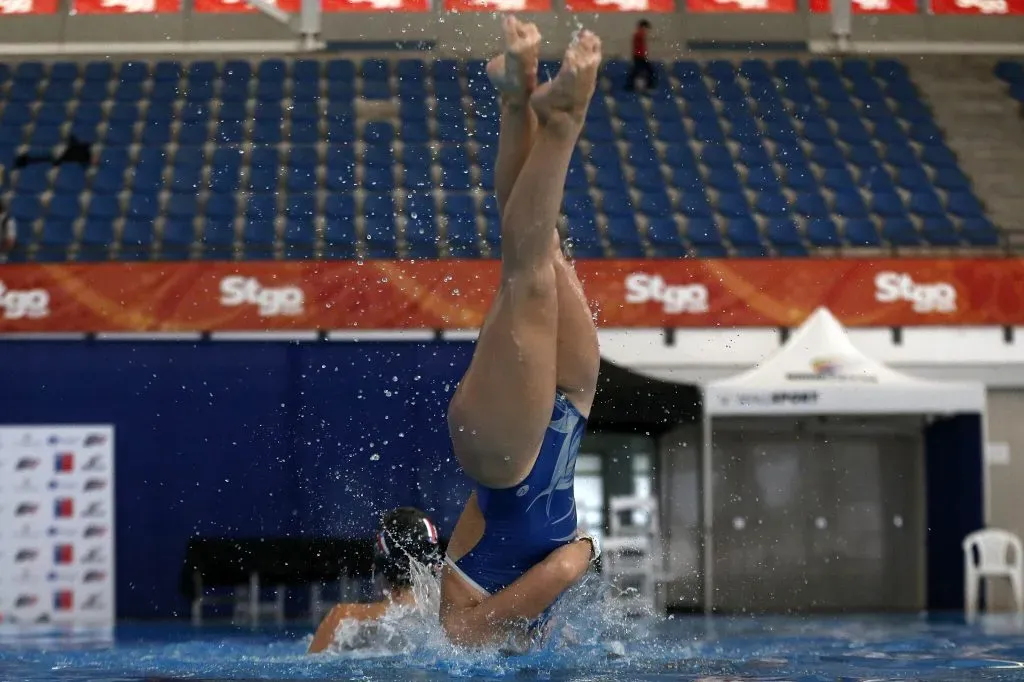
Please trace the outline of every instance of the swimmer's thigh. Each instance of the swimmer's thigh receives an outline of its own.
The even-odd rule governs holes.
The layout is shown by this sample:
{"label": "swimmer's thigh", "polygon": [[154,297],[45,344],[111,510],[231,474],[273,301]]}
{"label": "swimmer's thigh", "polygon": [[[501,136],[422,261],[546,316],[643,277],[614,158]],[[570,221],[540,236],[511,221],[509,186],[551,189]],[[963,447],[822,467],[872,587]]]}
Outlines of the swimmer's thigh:
{"label": "swimmer's thigh", "polygon": [[471,363],[449,407],[448,419],[455,455],[468,475],[485,486],[497,488],[510,487],[520,482],[532,468],[551,417],[556,388],[558,301],[555,270],[549,259],[505,279],[480,333]]}

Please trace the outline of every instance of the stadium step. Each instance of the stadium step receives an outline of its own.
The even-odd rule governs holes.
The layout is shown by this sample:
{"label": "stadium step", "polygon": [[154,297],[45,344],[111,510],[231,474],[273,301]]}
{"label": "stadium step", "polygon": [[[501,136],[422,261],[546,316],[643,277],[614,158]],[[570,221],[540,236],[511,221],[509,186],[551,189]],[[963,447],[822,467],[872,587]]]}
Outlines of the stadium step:
{"label": "stadium step", "polygon": [[1018,104],[1007,95],[1005,85],[994,76],[992,60],[978,58],[950,60],[940,59],[910,62],[910,71],[921,92],[923,98],[931,107],[936,122],[946,133],[946,142],[957,156],[961,168],[970,177],[978,198],[984,202],[994,223],[1009,231],[1024,232],[1024,199],[1013,187],[1019,187],[1020,178],[1024,176],[1024,120],[1020,117]]}

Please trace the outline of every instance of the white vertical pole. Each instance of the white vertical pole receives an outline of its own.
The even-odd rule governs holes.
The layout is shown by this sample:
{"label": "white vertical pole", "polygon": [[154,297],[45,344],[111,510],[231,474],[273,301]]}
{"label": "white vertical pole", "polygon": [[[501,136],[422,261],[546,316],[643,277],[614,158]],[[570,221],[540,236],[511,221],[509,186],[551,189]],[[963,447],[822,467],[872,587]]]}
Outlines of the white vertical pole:
{"label": "white vertical pole", "polygon": [[712,422],[711,416],[708,412],[707,394],[705,391],[703,403],[702,428],[701,493],[703,505],[702,510],[703,539],[704,597],[704,611],[707,616],[713,613],[714,568],[713,525],[712,462],[713,443],[711,430]]}
{"label": "white vertical pole", "polygon": [[299,32],[302,38],[303,46],[304,50],[311,51],[318,48],[319,38],[322,32],[322,13],[321,0],[302,0],[300,8],[299,27]]}
{"label": "white vertical pole", "polygon": [[852,0],[831,0],[832,35],[836,42],[837,47],[839,51],[844,53],[849,51],[852,34]]}

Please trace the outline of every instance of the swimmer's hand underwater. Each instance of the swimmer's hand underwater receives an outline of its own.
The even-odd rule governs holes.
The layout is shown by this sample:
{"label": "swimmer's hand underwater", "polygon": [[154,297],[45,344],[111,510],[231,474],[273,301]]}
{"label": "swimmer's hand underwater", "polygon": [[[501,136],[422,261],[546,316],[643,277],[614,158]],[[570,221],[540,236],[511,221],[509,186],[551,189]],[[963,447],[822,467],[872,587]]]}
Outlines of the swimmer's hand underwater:
{"label": "swimmer's hand underwater", "polygon": [[559,547],[506,588],[495,594],[483,598],[462,580],[442,580],[442,591],[465,591],[456,599],[442,599],[442,604],[471,603],[464,607],[449,606],[442,609],[440,616],[442,625],[452,643],[463,646],[483,646],[503,643],[511,635],[522,632],[528,624],[539,618],[560,595],[583,577],[596,553],[596,547],[590,538],[581,538]]}

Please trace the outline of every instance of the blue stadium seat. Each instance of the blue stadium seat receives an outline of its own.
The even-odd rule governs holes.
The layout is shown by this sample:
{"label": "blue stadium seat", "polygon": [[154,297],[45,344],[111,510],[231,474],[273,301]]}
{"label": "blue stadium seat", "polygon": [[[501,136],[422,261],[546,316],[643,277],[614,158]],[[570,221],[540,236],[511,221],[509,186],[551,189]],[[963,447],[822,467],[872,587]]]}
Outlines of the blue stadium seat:
{"label": "blue stadium seat", "polygon": [[203,169],[201,165],[183,164],[175,164],[172,171],[171,191],[180,195],[196,195],[200,190],[204,188],[203,175]]}
{"label": "blue stadium seat", "polygon": [[925,146],[921,153],[921,161],[927,165],[939,168],[953,168],[957,166],[956,155],[943,144]]}
{"label": "blue stadium seat", "polygon": [[984,247],[994,247],[999,245],[1000,241],[1000,237],[998,231],[987,218],[982,217],[980,218],[967,218],[962,221],[960,227],[960,232],[967,243],[973,246]]}
{"label": "blue stadium seat", "polygon": [[[326,197],[324,209],[324,246],[323,257],[329,259],[347,259],[355,257],[357,240],[355,225],[355,204],[353,196],[349,194],[330,194]],[[286,236],[293,233],[296,227],[290,217],[287,222]]]}
{"label": "blue stadium seat", "polygon": [[876,193],[872,196],[870,206],[871,212],[884,217],[891,218],[904,218],[907,213],[906,209],[900,196],[895,192],[888,192],[884,193]]}
{"label": "blue stadium seat", "polygon": [[372,166],[367,165],[363,167],[363,175],[361,185],[362,188],[370,192],[391,192],[395,187],[394,173],[390,167]]}
{"label": "blue stadium seat", "polygon": [[64,219],[47,217],[43,223],[41,232],[37,242],[36,259],[42,261],[61,261],[69,258],[69,249],[75,238],[73,225],[72,221]]}
{"label": "blue stadium seat", "polygon": [[250,154],[247,189],[254,193],[272,193],[277,191],[279,183],[279,162],[278,151],[275,147],[254,146]]}
{"label": "blue stadium seat", "polygon": [[11,216],[22,229],[27,228],[31,229],[32,225],[41,218],[43,211],[41,201],[37,195],[25,194],[18,194],[13,197],[10,203],[9,212]]}
{"label": "blue stadium seat", "polygon": [[50,198],[46,213],[46,221],[50,222],[71,224],[78,218],[81,212],[81,208],[77,194],[72,195],[56,194]]}
{"label": "blue stadium seat", "polygon": [[[207,199],[205,207],[205,217],[219,220],[232,219],[238,214],[238,207],[235,195],[219,194],[213,194]],[[261,197],[265,195],[252,195]]]}
{"label": "blue stadium seat", "polygon": [[195,223],[190,219],[169,219],[164,220],[160,242],[160,253],[161,259],[168,259],[177,260],[189,258],[194,248],[196,237]]}
{"label": "blue stadium seat", "polygon": [[[283,235],[284,257],[288,259],[308,259],[314,257],[317,243],[315,225],[313,221],[302,218],[296,219],[286,216],[285,226]],[[333,246],[329,245],[330,253],[325,254],[325,258],[354,258],[355,250],[351,249],[339,256],[337,252],[333,251]],[[349,244],[354,243],[354,231],[352,240]]]}
{"label": "blue stadium seat", "polygon": [[446,228],[446,238],[450,256],[454,258],[476,258],[481,255],[479,234],[476,219],[460,219],[458,220],[448,220]]}
{"label": "blue stadium seat", "polygon": [[825,215],[820,217],[816,217],[809,220],[806,225],[806,234],[810,246],[828,248],[841,246],[841,241],[838,230],[831,217]]}
{"label": "blue stadium seat", "polygon": [[182,78],[183,70],[181,63],[174,61],[160,61],[155,64],[152,71],[152,77],[155,82],[177,82]]}
{"label": "blue stadium seat", "polygon": [[[272,257],[276,242],[277,197],[272,195],[254,195],[249,197],[245,212],[242,230],[243,255],[247,259],[263,259]],[[312,225],[315,217],[315,197],[311,195],[289,195],[285,210],[286,222],[293,223],[300,222]]]}
{"label": "blue stadium seat", "polygon": [[[236,239],[235,219],[233,215],[231,218],[219,218],[207,217],[199,231],[200,238],[199,242],[202,247],[202,257],[209,259],[230,259],[234,254],[234,247]],[[244,255],[248,258],[258,258],[267,255],[258,249],[254,253],[250,248],[251,244],[246,244]]]}
{"label": "blue stadium seat", "polygon": [[289,192],[302,193],[315,191],[318,187],[319,183],[317,175],[317,170],[319,165],[318,154],[315,147],[293,146],[288,157],[286,185]]}
{"label": "blue stadium seat", "polygon": [[620,258],[642,258],[645,254],[635,220],[628,216],[619,216],[607,219],[606,234],[614,256]]}
{"label": "blue stadium seat", "polygon": [[14,172],[14,179],[13,188],[17,194],[39,194],[45,191],[49,188],[49,173],[52,167],[48,164],[34,164],[22,168]]}
{"label": "blue stadium seat", "polygon": [[214,151],[209,170],[209,178],[208,187],[210,191],[216,194],[225,194],[237,192],[240,186],[240,179],[242,164],[242,150],[237,147],[220,147]]}
{"label": "blue stadium seat", "polygon": [[369,194],[364,197],[363,210],[367,253],[370,258],[393,258],[397,256],[397,237],[394,223],[395,209],[394,202],[390,194]]}
{"label": "blue stadium seat", "polygon": [[974,195],[968,191],[950,193],[947,198],[947,209],[950,214],[962,218],[979,218],[984,216],[984,209],[982,205]]}
{"label": "blue stadium seat", "polygon": [[149,258],[155,239],[152,220],[138,219],[127,219],[122,229],[118,254],[118,260],[137,260]]}
{"label": "blue stadium seat", "polygon": [[908,208],[911,213],[924,217],[938,217],[945,216],[946,212],[938,196],[932,188],[925,188],[912,194],[908,203]]}
{"label": "blue stadium seat", "polygon": [[845,221],[844,230],[845,241],[851,246],[856,247],[871,247],[876,248],[881,246],[882,242],[875,224],[869,218],[854,218]]}
{"label": "blue stadium seat", "polygon": [[935,187],[951,192],[965,192],[970,190],[970,182],[966,175],[958,168],[942,167],[936,169],[934,180]]}
{"label": "blue stadium seat", "polygon": [[749,253],[755,249],[763,249],[763,242],[757,224],[751,217],[734,217],[726,221],[725,236],[736,249]]}
{"label": "blue stadium seat", "polygon": [[121,208],[120,201],[116,196],[102,195],[93,195],[90,200],[86,214],[86,222],[104,223],[112,225],[121,215]]}
{"label": "blue stadium seat", "polygon": [[728,252],[722,240],[722,236],[715,222],[710,219],[703,218],[688,220],[684,230],[685,238],[697,256],[707,258],[718,258],[725,257]]}
{"label": "blue stadium seat", "polygon": [[198,202],[197,197],[194,192],[192,195],[185,195],[179,194],[170,196],[164,209],[166,217],[172,220],[187,221],[192,222],[198,214]]}
{"label": "blue stadium seat", "polygon": [[107,260],[110,256],[111,250],[116,241],[113,223],[108,220],[99,220],[87,218],[83,225],[79,243],[78,260],[88,261]]}
{"label": "blue stadium seat", "polygon": [[882,221],[881,237],[892,245],[898,247],[912,247],[921,245],[921,236],[918,232],[914,224],[909,218],[905,217],[889,216]]}
{"label": "blue stadium seat", "polygon": [[787,257],[801,257],[808,254],[798,227],[792,219],[787,217],[781,217],[769,220],[765,233],[766,238],[780,256]]}
{"label": "blue stadium seat", "polygon": [[647,227],[647,238],[655,257],[664,258],[676,258],[686,256],[686,249],[681,239],[678,227],[673,218],[668,217],[651,220]]}
{"label": "blue stadium seat", "polygon": [[961,245],[961,238],[952,222],[948,218],[942,217],[934,217],[925,219],[922,223],[920,233],[926,243],[937,246],[955,247]]}

